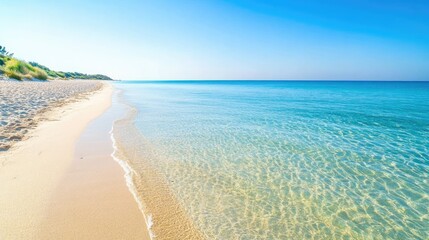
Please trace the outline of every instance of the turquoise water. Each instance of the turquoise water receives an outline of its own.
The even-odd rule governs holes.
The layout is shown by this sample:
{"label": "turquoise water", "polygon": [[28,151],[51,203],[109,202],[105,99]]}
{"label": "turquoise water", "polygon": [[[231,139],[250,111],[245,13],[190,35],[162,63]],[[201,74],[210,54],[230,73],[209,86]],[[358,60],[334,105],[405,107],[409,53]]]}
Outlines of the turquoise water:
{"label": "turquoise water", "polygon": [[126,81],[115,85],[123,91],[123,99],[138,110],[135,124],[145,141],[137,142],[143,156],[150,143],[151,154],[145,157],[155,164],[168,181],[172,191],[198,228],[210,239],[429,239],[429,82],[186,82],[136,82]]}

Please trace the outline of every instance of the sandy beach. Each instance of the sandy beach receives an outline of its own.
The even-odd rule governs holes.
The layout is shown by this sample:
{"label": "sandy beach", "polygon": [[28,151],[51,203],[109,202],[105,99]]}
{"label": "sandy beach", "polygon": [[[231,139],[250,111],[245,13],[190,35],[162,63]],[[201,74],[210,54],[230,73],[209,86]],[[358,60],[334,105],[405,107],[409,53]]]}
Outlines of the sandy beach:
{"label": "sandy beach", "polygon": [[26,134],[40,122],[46,120],[47,116],[46,113],[64,105],[68,103],[75,102],[85,97],[92,92],[101,88],[102,84],[96,81],[52,81],[48,82],[38,81],[27,81],[21,82],[13,80],[0,80],[0,151],[8,150],[16,142],[24,140],[30,135]]}
{"label": "sandy beach", "polygon": [[[110,156],[112,150],[108,133],[101,127],[87,128],[91,121],[103,114],[110,107],[113,87],[105,83],[87,86],[74,93],[65,95],[61,98],[57,98],[46,106],[51,106],[55,109],[46,111],[46,107],[35,113],[39,118],[43,111],[43,117],[32,124],[33,128],[27,127],[21,141],[16,141],[9,150],[0,153],[1,166],[0,171],[0,239],[149,239],[144,219],[125,183],[122,169]],[[19,82],[2,85],[2,98],[8,97],[4,93],[8,86],[16,87]],[[43,86],[51,87],[56,84]],[[78,87],[73,86],[74,90],[84,85]],[[97,140],[90,137],[97,136]],[[64,89],[64,85],[58,89]]]}
{"label": "sandy beach", "polygon": [[0,1],[0,28],[2,32],[0,39],[0,240],[268,240],[349,239],[429,240],[429,0],[387,1],[282,1],[278,0],[254,1],[231,0],[227,1],[39,1]]}

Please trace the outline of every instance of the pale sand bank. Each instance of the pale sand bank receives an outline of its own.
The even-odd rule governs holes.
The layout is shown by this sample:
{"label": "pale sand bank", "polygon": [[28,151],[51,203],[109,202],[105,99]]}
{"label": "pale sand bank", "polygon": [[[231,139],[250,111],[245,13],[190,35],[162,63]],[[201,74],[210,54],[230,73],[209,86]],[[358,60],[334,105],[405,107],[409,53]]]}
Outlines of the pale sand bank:
{"label": "pale sand bank", "polygon": [[58,236],[66,236],[61,239],[149,239],[146,222],[137,204],[125,184],[124,173],[118,163],[110,156],[113,150],[110,132],[114,120],[124,112],[112,106],[108,111],[90,123],[86,128],[76,144],[75,159],[61,181],[51,200],[52,207],[45,217],[38,239],[54,239]]}
{"label": "pale sand bank", "polygon": [[26,139],[28,131],[36,126],[39,122],[44,120],[45,116],[45,112],[64,105],[71,102],[74,102],[90,94],[102,86],[101,82],[97,81],[87,81],[83,80],[73,81],[26,81],[22,82],[9,80],[11,81],[0,81],[0,151],[9,149],[15,143]]}
{"label": "pale sand bank", "polygon": [[111,152],[104,140],[96,144],[101,148],[92,148],[87,145],[91,151],[81,150],[86,156],[82,159],[75,159],[75,146],[77,140],[88,124],[107,109],[111,105],[112,86],[106,84],[103,89],[88,97],[90,99],[68,104],[47,114],[47,118],[51,120],[42,122],[28,134],[32,137],[16,144],[11,150],[1,153],[0,158],[2,165],[0,169],[0,239],[131,239],[131,236],[140,239],[149,238],[145,225],[144,219],[125,184],[122,169],[106,153]]}

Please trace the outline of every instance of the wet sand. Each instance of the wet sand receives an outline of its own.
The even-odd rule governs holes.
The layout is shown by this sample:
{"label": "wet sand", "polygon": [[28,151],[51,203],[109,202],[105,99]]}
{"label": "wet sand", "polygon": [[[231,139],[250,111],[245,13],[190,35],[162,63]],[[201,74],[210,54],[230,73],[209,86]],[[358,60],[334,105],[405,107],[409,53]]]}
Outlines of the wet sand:
{"label": "wet sand", "polygon": [[[116,140],[117,151],[115,156],[125,162],[133,168],[138,167],[139,172],[131,171],[131,177],[133,184],[133,191],[137,194],[139,202],[142,202],[142,208],[144,213],[150,216],[153,223],[151,227],[151,232],[155,235],[155,239],[206,239],[202,232],[195,226],[192,220],[170,189],[169,183],[165,177],[161,175],[157,168],[148,159],[152,157],[150,151],[151,147],[145,139],[142,139],[133,123],[135,118],[136,110],[127,106],[128,112],[127,117],[120,120],[116,121],[113,133]],[[139,147],[143,144],[148,150],[143,154],[139,151]]]}
{"label": "wet sand", "polygon": [[72,164],[68,169],[51,199],[50,208],[42,222],[40,234],[37,239],[55,239],[59,236],[65,239],[150,239],[145,220],[135,200],[125,185],[124,172],[111,156],[113,150],[110,132],[114,120],[123,113],[123,109],[116,108],[112,106],[109,110],[89,124],[76,143],[75,155]]}
{"label": "wet sand", "polygon": [[[103,88],[92,94],[87,94],[82,100],[69,103],[63,103],[61,107],[51,111],[46,111],[35,128],[30,128],[25,140],[17,142],[7,151],[0,153],[0,239],[132,239],[131,237],[145,239],[148,235],[144,225],[144,219],[126,186],[122,170],[110,157],[110,150],[104,137],[100,136],[101,142],[91,142],[80,137],[90,122],[95,119],[108,109],[111,103],[112,85],[105,84]],[[85,141],[86,148],[75,149],[77,141]]]}

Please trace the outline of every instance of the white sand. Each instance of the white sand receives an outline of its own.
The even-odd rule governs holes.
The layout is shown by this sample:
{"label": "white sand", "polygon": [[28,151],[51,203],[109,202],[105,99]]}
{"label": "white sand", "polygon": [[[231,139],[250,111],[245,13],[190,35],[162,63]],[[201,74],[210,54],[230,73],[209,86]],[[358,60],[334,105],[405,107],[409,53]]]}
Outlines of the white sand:
{"label": "white sand", "polygon": [[[57,214],[58,210],[52,215],[53,204],[59,200],[59,189],[64,189],[63,185],[71,183],[63,180],[74,167],[74,154],[76,141],[90,121],[94,119],[105,111],[111,105],[112,86],[107,84],[104,88],[91,95],[88,100],[84,100],[68,104],[47,114],[48,121],[43,121],[34,129],[29,132],[30,138],[17,143],[8,151],[0,154],[0,239],[105,239],[98,236],[110,236],[114,239],[128,229],[122,224],[117,224],[124,218],[123,214],[115,215],[122,211],[132,213],[137,222],[130,229],[139,229],[144,220],[126,187],[120,167],[111,164],[101,170],[103,174],[93,175],[103,179],[94,185],[90,182],[97,177],[90,178],[88,173],[84,181],[73,190],[66,193],[80,201],[69,201],[64,205],[65,213]],[[58,221],[50,221],[49,226],[52,230],[46,236],[46,222],[47,216],[73,219],[66,225]],[[114,200],[104,202],[98,205],[97,201],[107,196],[106,191],[114,195]],[[147,232],[141,231],[133,235],[143,240],[148,236]],[[104,191],[91,191],[92,187],[98,187],[106,183]],[[94,211],[92,206],[99,206],[98,211]],[[88,233],[81,236],[75,234],[80,232]],[[106,159],[101,154],[96,159]],[[92,216],[89,220],[80,216]],[[86,168],[90,170],[96,171],[95,168]],[[87,213],[82,215],[76,214],[80,212]],[[88,198],[88,194],[96,197]]]}

